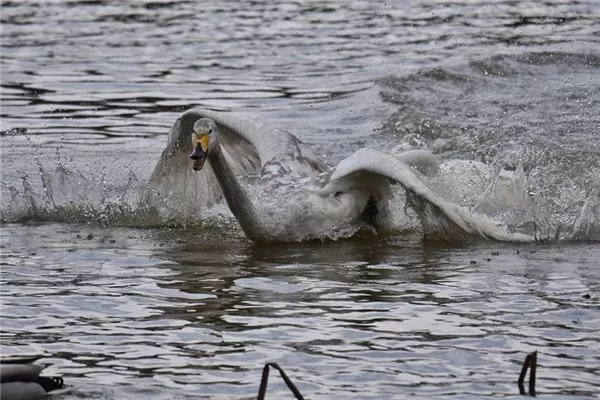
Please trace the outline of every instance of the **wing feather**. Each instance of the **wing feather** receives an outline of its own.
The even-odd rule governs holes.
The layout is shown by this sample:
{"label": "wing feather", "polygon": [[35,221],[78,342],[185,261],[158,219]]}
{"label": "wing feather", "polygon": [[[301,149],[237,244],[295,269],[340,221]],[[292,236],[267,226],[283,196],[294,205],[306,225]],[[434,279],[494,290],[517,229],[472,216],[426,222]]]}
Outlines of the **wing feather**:
{"label": "wing feather", "polygon": [[[331,176],[329,182],[322,190],[334,193],[343,190],[365,188],[373,177],[385,177],[402,185],[406,190],[413,207],[418,214],[424,224],[429,224],[431,219],[431,211],[435,212],[434,218],[444,218],[453,229],[465,235],[505,241],[532,241],[532,237],[507,231],[504,226],[481,215],[475,215],[453,203],[447,201],[436,194],[415,174],[409,165],[400,159],[402,156],[397,157],[374,149],[364,148],[345,159],[339,164]],[[372,176],[366,180],[365,176]]]}
{"label": "wing feather", "polygon": [[149,191],[144,199],[152,206],[174,213],[180,213],[183,204],[200,204],[209,207],[221,201],[222,193],[212,170],[209,166],[200,171],[192,171],[189,155],[192,151],[191,135],[194,123],[199,119],[205,117],[213,119],[220,128],[220,143],[228,164],[236,175],[271,174],[275,165],[275,175],[288,174],[299,176],[315,175],[325,170],[326,166],[294,135],[282,129],[271,127],[265,124],[238,117],[232,114],[200,109],[191,109],[181,114],[172,126],[166,147],[163,152],[152,173],[149,183]]}
{"label": "wing feather", "polygon": [[[232,114],[200,109],[191,109],[182,114],[183,125],[190,127],[198,118],[207,117],[213,119],[219,127],[221,134],[220,144],[229,157],[228,162],[233,163],[239,169],[234,172],[241,174],[246,174],[255,172],[270,162],[285,162],[293,173],[299,170],[321,172],[325,170],[325,166],[296,136],[285,130],[244,118],[239,118]],[[191,152],[191,144],[187,144],[190,152]]]}

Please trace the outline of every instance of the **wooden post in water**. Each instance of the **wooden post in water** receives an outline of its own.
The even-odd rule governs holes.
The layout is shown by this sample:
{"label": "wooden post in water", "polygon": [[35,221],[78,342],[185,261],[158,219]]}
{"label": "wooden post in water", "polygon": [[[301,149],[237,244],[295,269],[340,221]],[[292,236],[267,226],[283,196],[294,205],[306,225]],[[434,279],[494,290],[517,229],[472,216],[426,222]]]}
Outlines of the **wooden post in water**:
{"label": "wooden post in water", "polygon": [[258,393],[257,400],[264,400],[266,394],[267,386],[269,371],[269,367],[271,367],[278,370],[282,378],[288,387],[292,392],[297,400],[304,400],[302,395],[284,371],[278,364],[273,362],[269,362],[264,366],[261,380]]}
{"label": "wooden post in water", "polygon": [[[537,357],[537,351],[528,354],[525,359],[523,363],[521,371],[519,376],[518,383],[519,391],[521,395],[527,395],[534,397],[536,396],[535,383],[536,379]],[[530,371],[528,393],[526,393],[524,386],[524,381],[528,367]]]}

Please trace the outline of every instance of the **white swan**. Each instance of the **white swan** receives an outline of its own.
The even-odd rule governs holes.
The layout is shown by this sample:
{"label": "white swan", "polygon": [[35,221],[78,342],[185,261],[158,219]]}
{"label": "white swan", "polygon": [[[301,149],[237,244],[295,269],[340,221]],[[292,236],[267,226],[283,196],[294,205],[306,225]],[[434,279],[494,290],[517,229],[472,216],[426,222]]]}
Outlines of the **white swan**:
{"label": "white swan", "polygon": [[[183,113],[173,125],[167,145],[151,176],[150,183],[159,192],[166,194],[166,202],[176,201],[187,207],[203,207],[216,203],[222,194],[247,237],[256,242],[293,241],[327,237],[335,230],[367,223],[378,231],[384,231],[390,227],[388,200],[391,196],[390,183],[399,183],[405,188],[411,203],[424,222],[433,214],[445,221],[432,229],[458,231],[465,235],[504,240],[525,240],[499,228],[494,222],[486,223],[472,216],[465,210],[443,199],[430,190],[410,167],[434,172],[438,165],[432,154],[426,151],[414,150],[395,156],[373,149],[362,149],[341,162],[330,176],[326,173],[327,167],[296,137],[287,131],[237,118],[229,114],[197,109],[193,109]],[[246,185],[254,185],[250,194],[237,176],[254,176]],[[214,184],[213,173],[219,187]]]}
{"label": "white swan", "polygon": [[40,374],[46,366],[32,363],[40,357],[20,357],[18,358],[4,358],[0,359],[0,399],[5,400],[25,400],[40,399],[45,397],[50,393],[61,393],[65,391],[57,390],[63,388],[63,379],[59,377],[42,377]]}

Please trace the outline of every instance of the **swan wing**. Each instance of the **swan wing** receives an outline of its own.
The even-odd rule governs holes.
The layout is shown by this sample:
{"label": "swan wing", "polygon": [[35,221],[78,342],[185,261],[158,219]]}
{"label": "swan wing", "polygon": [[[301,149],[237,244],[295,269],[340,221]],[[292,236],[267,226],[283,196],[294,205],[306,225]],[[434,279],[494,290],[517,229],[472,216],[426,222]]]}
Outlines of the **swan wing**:
{"label": "swan wing", "polygon": [[163,152],[159,163],[154,170],[153,176],[162,174],[166,166],[175,158],[186,160],[187,164],[191,164],[188,157],[192,150],[192,144],[190,137],[195,120],[205,117],[213,119],[217,124],[221,133],[220,140],[221,147],[235,173],[242,175],[255,173],[274,163],[284,163],[288,173],[299,173],[303,175],[311,175],[325,171],[326,167],[309,148],[296,137],[288,131],[226,113],[200,109],[192,109],[182,113],[172,127],[167,146]]}
{"label": "swan wing", "polygon": [[[196,114],[186,111],[176,120],[171,129],[166,146],[153,170],[146,189],[143,193],[142,201],[149,209],[149,213],[159,215],[161,219],[186,220],[191,217],[202,217],[198,214],[206,207],[210,207],[218,203],[222,197],[222,192],[209,164],[202,171],[193,171],[189,155],[192,151],[191,135]],[[191,205],[199,205],[199,207],[185,207]],[[196,212],[189,214],[192,209]]]}
{"label": "swan wing", "polygon": [[150,180],[150,186],[162,204],[175,200],[179,203],[188,204],[192,201],[210,206],[220,201],[222,194],[211,167],[198,171],[192,171],[189,155],[192,151],[191,135],[194,123],[199,119],[205,117],[213,119],[219,127],[221,148],[229,165],[236,175],[260,175],[264,177],[276,177],[281,175],[312,176],[324,171],[326,167],[314,154],[314,153],[295,136],[287,131],[225,113],[201,109],[191,109],[181,114],[171,129],[167,145],[153,171]]}
{"label": "swan wing", "polygon": [[[463,208],[442,198],[431,190],[400,156],[395,156],[373,149],[364,148],[345,159],[339,164],[331,176],[329,182],[322,190],[334,193],[351,189],[365,188],[373,190],[373,182],[379,182],[384,177],[403,186],[406,190],[411,206],[415,209],[426,229],[427,233],[458,233],[463,236],[474,237],[506,241],[532,241],[531,237],[525,235],[512,233],[506,230],[504,226],[484,216],[472,214]],[[407,159],[411,164],[416,161]]]}
{"label": "swan wing", "polygon": [[294,135],[283,129],[273,127],[263,123],[237,117],[231,114],[205,110],[193,109],[183,114],[192,115],[194,120],[200,117],[207,117],[213,119],[217,124],[221,132],[221,145],[226,154],[232,159],[227,161],[244,160],[235,166],[242,169],[238,173],[251,173],[260,168],[264,169],[269,165],[275,163],[283,163],[288,173],[298,173],[302,175],[311,175],[325,171],[326,167],[310,149]]}

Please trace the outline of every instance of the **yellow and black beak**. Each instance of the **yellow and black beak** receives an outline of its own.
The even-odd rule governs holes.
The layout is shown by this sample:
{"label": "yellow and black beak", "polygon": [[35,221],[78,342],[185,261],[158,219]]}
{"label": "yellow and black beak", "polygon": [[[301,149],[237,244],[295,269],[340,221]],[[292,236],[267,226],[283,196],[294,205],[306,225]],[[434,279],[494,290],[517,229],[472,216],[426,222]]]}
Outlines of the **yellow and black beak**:
{"label": "yellow and black beak", "polygon": [[209,137],[207,133],[203,133],[199,134],[195,133],[193,135],[193,144],[194,146],[193,151],[190,155],[190,159],[194,160],[193,169],[197,171],[202,169],[208,155],[209,145]]}

